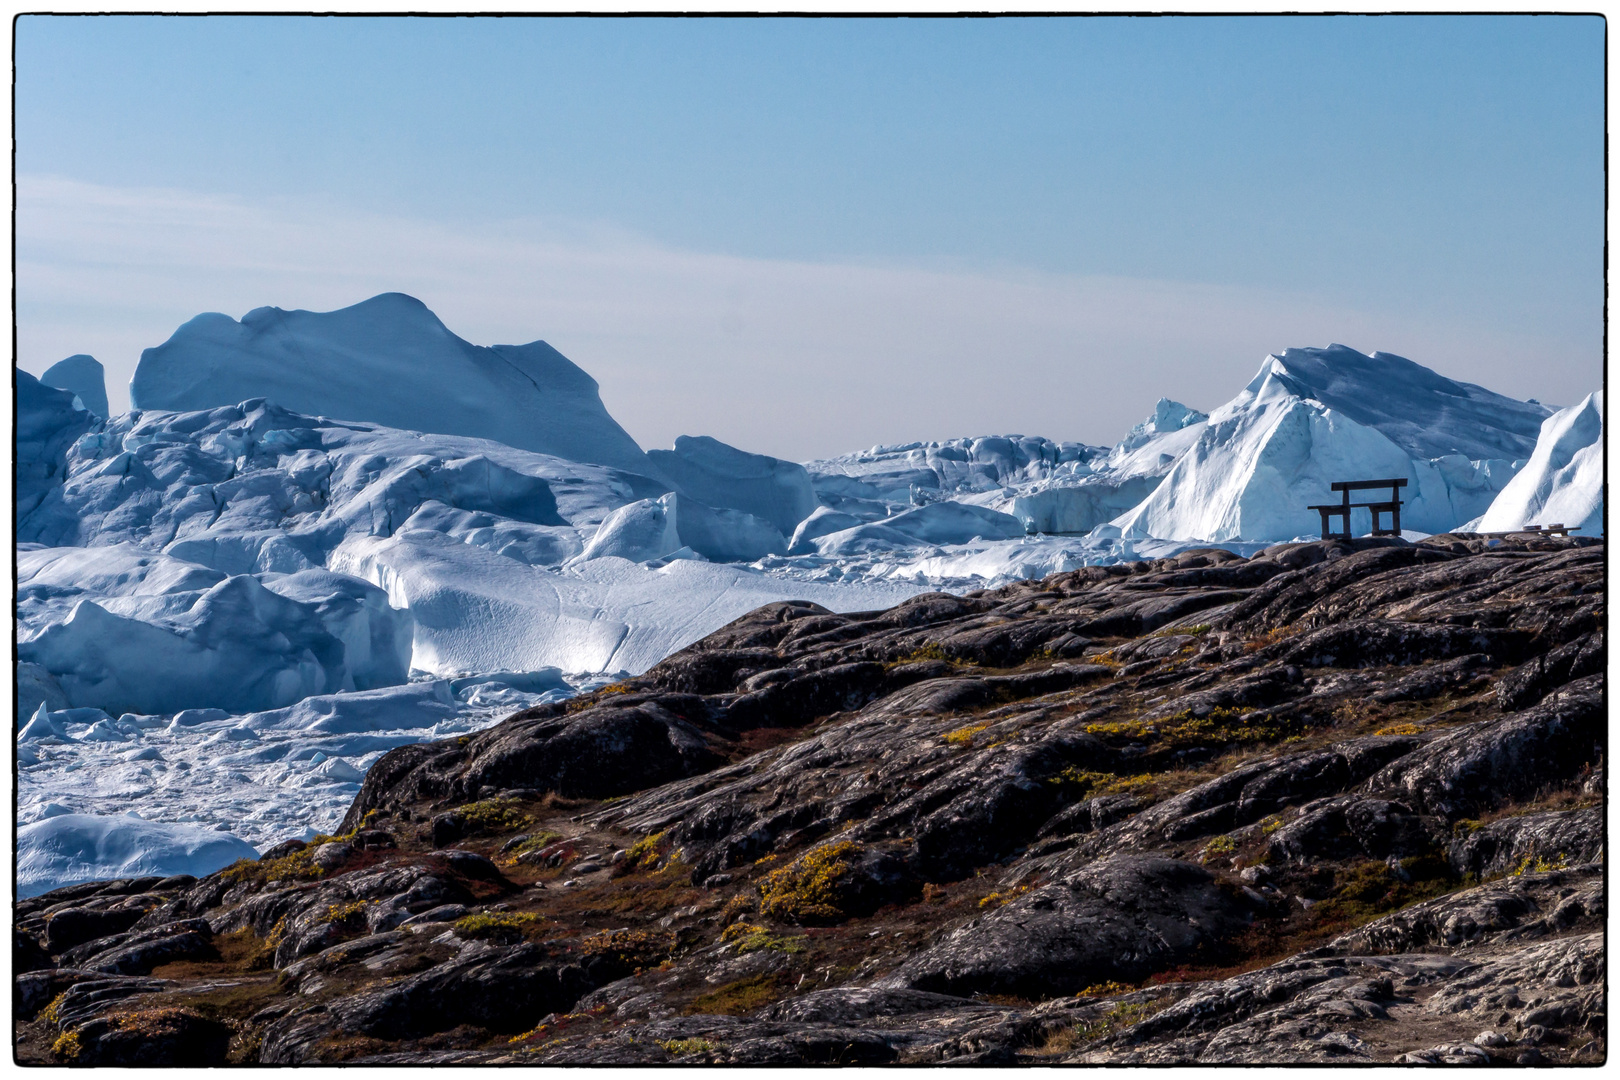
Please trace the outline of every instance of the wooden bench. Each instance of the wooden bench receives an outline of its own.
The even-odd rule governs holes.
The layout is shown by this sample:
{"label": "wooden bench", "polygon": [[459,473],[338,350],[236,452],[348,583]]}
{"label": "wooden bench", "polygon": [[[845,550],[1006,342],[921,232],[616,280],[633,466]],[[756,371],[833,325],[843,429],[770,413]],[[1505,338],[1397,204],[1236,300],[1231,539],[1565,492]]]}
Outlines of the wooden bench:
{"label": "wooden bench", "polygon": [[[1351,538],[1350,517],[1352,509],[1365,508],[1371,512],[1374,536],[1393,535],[1397,536],[1401,534],[1399,489],[1409,484],[1406,478],[1335,482],[1330,485],[1332,491],[1343,493],[1342,503],[1313,505],[1307,508],[1320,512],[1323,540],[1339,535],[1346,539]],[[1390,489],[1390,499],[1383,501],[1351,503],[1351,491]],[[1343,530],[1341,534],[1332,533],[1329,520],[1335,516],[1342,517]],[[1391,529],[1381,529],[1381,515],[1387,511],[1392,517]]]}

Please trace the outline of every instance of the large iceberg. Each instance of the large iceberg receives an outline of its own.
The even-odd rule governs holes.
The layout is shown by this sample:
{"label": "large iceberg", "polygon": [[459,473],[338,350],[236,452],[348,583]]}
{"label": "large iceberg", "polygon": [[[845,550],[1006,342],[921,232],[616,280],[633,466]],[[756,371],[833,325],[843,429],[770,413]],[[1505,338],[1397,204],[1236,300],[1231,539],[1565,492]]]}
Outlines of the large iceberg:
{"label": "large iceberg", "polygon": [[[913,584],[836,585],[740,566],[665,569],[655,564],[682,550],[718,561],[757,558],[787,549],[776,526],[737,510],[708,508],[641,474],[511,448],[489,440],[406,431],[300,415],[263,400],[185,414],[148,410],[93,423],[68,406],[66,393],[41,387],[36,412],[22,408],[19,422],[55,448],[71,439],[31,512],[21,515],[20,655],[74,703],[154,713],[205,705],[241,710],[283,707],[305,696],[403,681],[409,668],[446,675],[559,666],[575,671],[639,670],[757,605],[780,599],[808,599],[844,610],[885,606],[919,591]],[[656,507],[656,538],[672,524],[673,540],[635,548],[620,521]]]}
{"label": "large iceberg", "polygon": [[[1442,378],[1404,359],[1381,353],[1368,357],[1339,345],[1326,349],[1291,350],[1266,359],[1257,375],[1237,397],[1185,431],[1197,434],[1145,501],[1111,522],[1126,537],[1219,541],[1288,539],[1320,531],[1320,516],[1307,506],[1334,501],[1332,481],[1404,477],[1402,528],[1433,533],[1456,528],[1488,507],[1535,445],[1525,430],[1546,413],[1544,407],[1500,397],[1482,389]],[[1455,449],[1428,456],[1443,447],[1502,451],[1519,457],[1473,459]],[[1354,513],[1351,531],[1365,532],[1372,523],[1365,510]],[[1387,399],[1379,378],[1387,378],[1408,398]],[[1418,432],[1427,417],[1430,430]]]}
{"label": "large iceberg", "polygon": [[1579,529],[1586,536],[1604,536],[1604,428],[1603,403],[1600,394],[1594,394],[1544,420],[1536,446],[1524,468],[1505,486],[1483,515],[1465,528],[1486,532],[1509,531],[1529,525],[1561,524]]}
{"label": "large iceberg", "polygon": [[656,475],[640,448],[603,407],[595,380],[542,340],[523,345],[475,346],[455,335],[420,301],[401,293],[386,293],[344,309],[322,313],[261,306],[238,321],[219,313],[202,314],[183,324],[165,344],[144,351],[130,384],[134,408],[194,412],[265,397],[290,410],[416,431],[482,437],[513,447]]}
{"label": "large iceberg", "polygon": [[[73,436],[67,482],[53,487],[31,512],[19,512],[18,539],[50,545],[100,545],[128,541],[231,573],[293,570],[322,565],[325,554],[352,531],[388,535],[415,517],[480,546],[557,553],[560,528],[573,538],[577,527],[597,524],[621,504],[666,492],[668,486],[639,474],[515,449],[489,440],[419,433],[300,415],[260,399],[198,413],[132,412],[88,432],[55,415]],[[18,421],[35,419],[22,402]]]}
{"label": "large iceberg", "polygon": [[1313,400],[1362,425],[1378,431],[1416,459],[1437,458],[1456,455],[1475,460],[1526,458],[1535,443],[1541,422],[1552,411],[1539,404],[1512,399],[1469,383],[1452,380],[1406,358],[1378,351],[1368,355],[1335,343],[1325,348],[1293,348],[1267,358],[1266,368],[1273,379],[1297,397]]}

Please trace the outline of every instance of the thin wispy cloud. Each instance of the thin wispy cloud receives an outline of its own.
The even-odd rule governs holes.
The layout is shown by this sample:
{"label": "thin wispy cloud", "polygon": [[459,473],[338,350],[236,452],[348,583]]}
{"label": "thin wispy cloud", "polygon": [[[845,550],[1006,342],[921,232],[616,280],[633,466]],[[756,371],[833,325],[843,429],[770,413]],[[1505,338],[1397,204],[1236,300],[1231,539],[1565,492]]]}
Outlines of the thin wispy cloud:
{"label": "thin wispy cloud", "polygon": [[[1270,350],[1335,342],[1402,353],[1445,373],[1523,397],[1574,398],[1583,365],[1568,360],[1595,347],[1576,335],[1539,337],[1480,326],[1451,326],[1337,306],[1322,297],[1196,283],[900,265],[811,263],[678,250],[608,227],[541,221],[445,223],[371,213],[362,208],[288,200],[256,201],[189,191],[106,187],[58,177],[18,178],[17,279],[20,364],[35,372],[74,352],[91,352],[107,366],[113,408],[127,406],[127,383],[142,349],[163,342],[179,323],[205,310],[239,316],[261,304],[329,311],[390,289],[418,296],[460,335],[480,345],[546,339],[600,380],[606,406],[644,446],[668,445],[678,434],[710,434],[749,449],[800,459],[909,439],[1014,432],[1102,443],[1114,441],[1164,394],[1207,409],[1232,396]],[[1547,385],[1548,370],[1572,384]]]}

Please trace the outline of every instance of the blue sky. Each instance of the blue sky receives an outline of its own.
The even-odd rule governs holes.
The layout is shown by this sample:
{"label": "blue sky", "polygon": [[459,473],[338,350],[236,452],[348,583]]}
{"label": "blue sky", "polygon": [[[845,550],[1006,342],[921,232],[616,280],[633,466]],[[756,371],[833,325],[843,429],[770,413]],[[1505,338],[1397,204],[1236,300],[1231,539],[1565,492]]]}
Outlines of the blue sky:
{"label": "blue sky", "polygon": [[139,355],[192,313],[261,305],[337,308],[389,287],[419,294],[456,331],[476,342],[545,337],[599,378],[608,407],[645,446],[699,431],[787,457],[829,453],[879,442],[1012,430],[1101,443],[1115,440],[1164,393],[1210,409],[1239,390],[1267,351],[1333,341],[1396,352],[1506,393],[1570,402],[1601,380],[1603,21],[1547,17],[881,20],[40,18],[16,24],[20,362],[36,372],[71,351],[96,351],[121,383]]}

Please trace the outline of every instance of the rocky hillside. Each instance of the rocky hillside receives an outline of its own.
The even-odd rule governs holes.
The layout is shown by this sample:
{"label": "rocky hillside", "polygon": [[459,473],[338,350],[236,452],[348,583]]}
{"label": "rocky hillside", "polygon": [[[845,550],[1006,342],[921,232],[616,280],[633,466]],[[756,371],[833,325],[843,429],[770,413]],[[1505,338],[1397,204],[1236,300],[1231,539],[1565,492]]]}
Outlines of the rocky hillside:
{"label": "rocky hillside", "polygon": [[1604,1060],[1604,546],[1591,540],[1450,535],[1424,541],[1366,540],[1280,545],[1246,560],[1221,551],[1081,570],[968,596],[925,595],[887,611],[840,615],[796,602],[764,606],[633,679],[580,699],[525,712],[475,736],[396,749],[373,767],[338,836],[287,843],[205,879],[123,880],[70,887],[16,905],[17,1032],[23,1061],[126,1064],[376,1062],[548,1063],[1597,1062]]}

